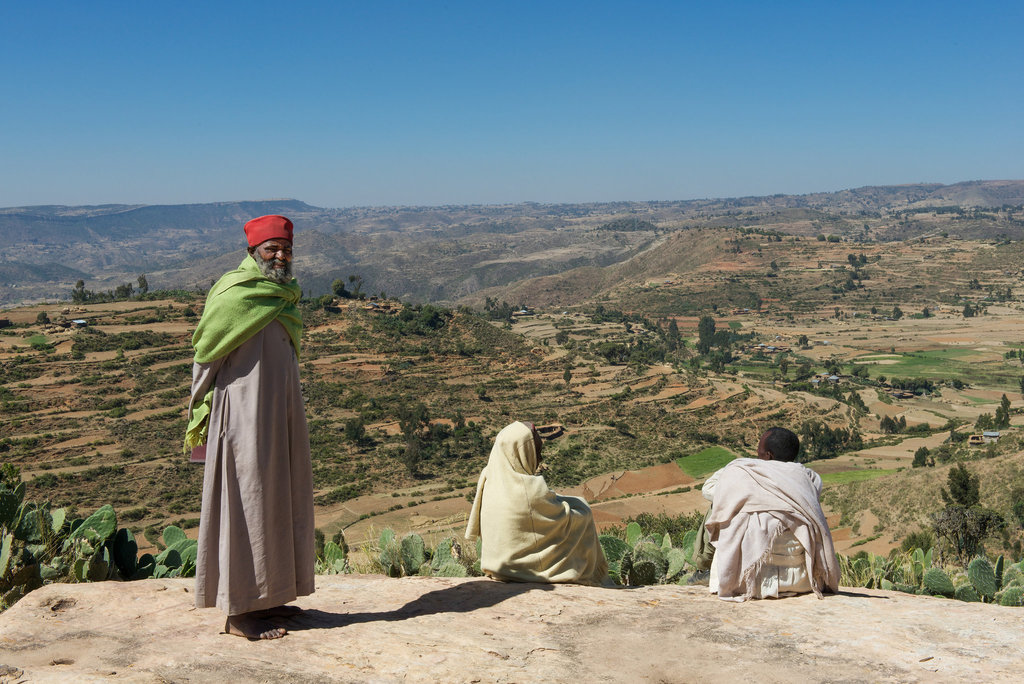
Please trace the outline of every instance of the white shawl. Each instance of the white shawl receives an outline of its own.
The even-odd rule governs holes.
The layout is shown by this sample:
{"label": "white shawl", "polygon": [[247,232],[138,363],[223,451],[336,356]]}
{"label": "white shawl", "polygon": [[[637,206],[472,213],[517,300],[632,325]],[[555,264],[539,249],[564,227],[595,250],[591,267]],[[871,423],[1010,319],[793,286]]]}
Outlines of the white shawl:
{"label": "white shawl", "polygon": [[821,479],[816,473],[797,463],[742,458],[734,460],[720,471],[712,511],[706,526],[715,545],[720,597],[745,599],[755,595],[759,572],[771,556],[774,541],[788,530],[803,546],[805,568],[814,593],[821,599],[822,590],[837,591],[840,574],[833,543],[826,519],[820,505]]}
{"label": "white shawl", "polygon": [[504,428],[497,436],[486,467],[481,473],[466,532],[467,539],[482,538],[481,568],[486,574],[499,579],[534,582],[565,582],[599,585],[607,574],[607,563],[600,545],[590,508],[582,498],[557,495],[548,488],[543,477],[537,474],[539,465],[532,431],[527,425],[517,422]]}

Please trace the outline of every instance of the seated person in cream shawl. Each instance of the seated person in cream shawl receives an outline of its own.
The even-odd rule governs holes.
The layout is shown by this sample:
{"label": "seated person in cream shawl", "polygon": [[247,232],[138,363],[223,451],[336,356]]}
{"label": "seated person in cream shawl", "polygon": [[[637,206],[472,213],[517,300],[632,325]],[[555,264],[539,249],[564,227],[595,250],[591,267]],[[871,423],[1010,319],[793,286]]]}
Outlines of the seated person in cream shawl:
{"label": "seated person in cream shawl", "polygon": [[834,593],[838,589],[839,569],[829,528],[819,502],[822,484],[818,474],[796,462],[799,446],[798,436],[785,428],[772,427],[763,434],[757,448],[757,459],[738,458],[709,477],[701,492],[713,505],[705,524],[715,551],[710,570],[709,588],[723,600],[741,601],[751,598],[771,598],[812,591],[821,599],[823,589]]}
{"label": "seated person in cream shawl", "polygon": [[555,495],[539,473],[540,467],[541,441],[531,423],[515,422],[500,431],[490,453],[488,464],[481,473],[466,532],[467,540],[482,539],[481,570],[495,579],[529,582],[573,583],[601,585],[607,575],[607,563],[600,545],[590,509],[584,500],[577,497]]}

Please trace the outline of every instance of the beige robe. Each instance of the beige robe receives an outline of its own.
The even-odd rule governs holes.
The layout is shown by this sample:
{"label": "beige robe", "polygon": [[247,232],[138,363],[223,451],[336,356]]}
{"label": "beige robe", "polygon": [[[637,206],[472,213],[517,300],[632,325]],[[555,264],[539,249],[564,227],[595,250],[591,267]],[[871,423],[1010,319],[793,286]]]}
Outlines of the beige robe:
{"label": "beige robe", "polygon": [[502,430],[496,438],[486,467],[481,473],[465,536],[471,540],[482,539],[481,568],[488,575],[498,579],[531,582],[574,583],[600,585],[607,577],[607,563],[600,545],[590,508],[582,498],[557,495],[548,488],[543,477],[537,474],[539,466],[532,430],[524,423],[513,423]]}
{"label": "beige robe", "polygon": [[192,402],[200,401],[212,384],[214,388],[204,479],[196,578],[196,604],[199,608],[216,606],[230,616],[282,605],[314,591],[314,529],[311,464],[308,435],[296,356],[284,327],[274,321],[231,353],[208,364],[193,364]]}
{"label": "beige robe", "polygon": [[834,592],[838,590],[839,570],[831,535],[820,504],[821,481],[818,475],[801,464],[742,458],[732,462],[709,479],[702,490],[714,503],[706,525],[716,550],[711,570],[710,589],[726,600],[773,597],[791,593],[812,591],[820,597],[825,589]]}

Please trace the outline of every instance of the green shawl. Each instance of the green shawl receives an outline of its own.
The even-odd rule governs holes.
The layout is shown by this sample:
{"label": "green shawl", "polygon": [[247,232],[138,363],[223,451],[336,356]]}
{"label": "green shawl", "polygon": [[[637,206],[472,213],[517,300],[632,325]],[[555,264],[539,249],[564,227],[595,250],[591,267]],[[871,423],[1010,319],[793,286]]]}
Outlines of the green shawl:
{"label": "green shawl", "polygon": [[[286,284],[276,283],[264,277],[252,256],[248,254],[238,268],[223,275],[209,291],[203,314],[192,340],[196,363],[207,363],[224,357],[239,347],[276,318],[286,329],[297,356],[300,352],[302,321],[297,305],[301,297],[301,289],[294,279]],[[213,391],[212,386],[200,403],[192,402],[185,442],[185,450],[206,443]]]}

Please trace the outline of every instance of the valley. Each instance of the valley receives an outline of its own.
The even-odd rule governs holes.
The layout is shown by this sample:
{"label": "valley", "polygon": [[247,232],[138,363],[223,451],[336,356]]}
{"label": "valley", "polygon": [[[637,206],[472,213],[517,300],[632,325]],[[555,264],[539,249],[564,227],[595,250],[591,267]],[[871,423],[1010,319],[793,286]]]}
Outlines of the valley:
{"label": "valley", "polygon": [[[582,267],[480,291],[456,309],[384,299],[310,298],[304,301],[303,384],[313,450],[317,524],[329,538],[340,530],[356,548],[386,527],[434,538],[460,532],[494,433],[514,419],[557,426],[545,444],[546,479],[553,488],[588,498],[602,527],[642,513],[691,514],[706,509],[698,487],[706,476],[733,456],[751,455],[761,431],[774,424],[799,431],[811,461],[826,483],[825,501],[839,551],[884,553],[929,523],[950,466],[963,461],[982,476],[981,502],[1012,521],[995,543],[1011,552],[1022,540],[1011,510],[1024,488],[1024,398],[1021,394],[1024,292],[1015,292],[1024,264],[1012,241],[934,236],[894,242],[819,239],[758,228],[706,228],[660,234],[633,257],[615,264]],[[172,521],[195,536],[202,474],[180,450],[191,369],[190,335],[202,310],[201,293],[178,291],[113,302],[36,304],[2,312],[9,326],[0,330],[0,458],[21,470],[32,500],[48,500],[83,515],[108,502],[142,540]],[[1001,411],[1004,395],[1009,406],[997,439],[976,447],[968,443]],[[922,446],[929,454],[913,466]]]}

